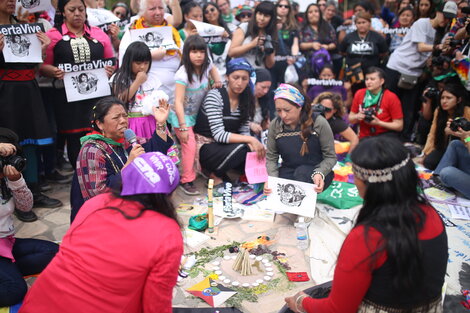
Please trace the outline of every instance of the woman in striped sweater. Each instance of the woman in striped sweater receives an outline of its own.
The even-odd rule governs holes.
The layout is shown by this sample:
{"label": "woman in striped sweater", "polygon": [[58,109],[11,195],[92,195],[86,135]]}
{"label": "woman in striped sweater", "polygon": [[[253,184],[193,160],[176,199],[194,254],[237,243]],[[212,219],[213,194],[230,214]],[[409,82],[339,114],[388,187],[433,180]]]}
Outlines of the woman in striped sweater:
{"label": "woman in striped sweater", "polygon": [[243,171],[247,152],[255,151],[261,159],[265,156],[265,147],[254,137],[250,136],[249,120],[253,118],[255,109],[252,78],[254,74],[253,67],[243,58],[237,58],[230,61],[227,65],[227,86],[209,91],[201,107],[194,127],[200,164],[203,169],[208,171],[216,184],[221,183],[229,169],[238,169]]}

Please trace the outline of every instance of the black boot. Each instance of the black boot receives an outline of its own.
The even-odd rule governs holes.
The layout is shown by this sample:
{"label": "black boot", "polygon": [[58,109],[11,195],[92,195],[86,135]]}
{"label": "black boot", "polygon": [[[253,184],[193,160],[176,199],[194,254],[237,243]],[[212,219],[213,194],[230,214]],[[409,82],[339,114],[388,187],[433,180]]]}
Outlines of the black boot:
{"label": "black boot", "polygon": [[49,197],[40,192],[39,185],[40,184],[34,183],[36,184],[31,184],[28,186],[32,192],[33,196],[33,208],[56,208],[62,206],[63,204],[60,200],[52,198]]}
{"label": "black boot", "polygon": [[39,220],[38,219],[37,215],[31,210],[31,211],[24,212],[26,211],[21,211],[15,208],[14,214],[18,219],[19,220],[23,222],[33,222],[37,220]]}

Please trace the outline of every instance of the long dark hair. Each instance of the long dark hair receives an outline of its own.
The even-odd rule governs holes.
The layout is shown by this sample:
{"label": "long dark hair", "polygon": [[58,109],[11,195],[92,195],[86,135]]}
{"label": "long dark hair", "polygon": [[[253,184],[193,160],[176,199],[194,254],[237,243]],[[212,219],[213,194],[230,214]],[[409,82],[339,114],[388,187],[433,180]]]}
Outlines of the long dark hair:
{"label": "long dark hair", "polygon": [[205,12],[208,6],[214,6],[216,10],[217,10],[219,14],[218,21],[219,26],[223,27],[227,32],[230,36],[231,34],[231,32],[226,23],[223,19],[222,14],[217,4],[213,2],[207,2],[203,7],[203,22],[208,23],[209,23],[205,16]]}
{"label": "long dark hair", "polygon": [[[377,229],[383,237],[378,249],[371,254],[370,265],[374,263],[383,252],[387,252],[387,259],[390,263],[393,275],[393,287],[398,290],[411,291],[422,283],[423,276],[422,261],[422,249],[417,236],[422,229],[425,222],[425,214],[419,205],[429,204],[420,192],[421,188],[421,183],[412,160],[409,160],[406,165],[392,172],[392,181],[372,183],[365,181],[366,187],[363,206],[359,213],[355,226],[365,226],[365,241],[368,242],[368,235],[371,227]],[[370,137],[360,142],[351,154],[351,159],[354,164],[363,168],[373,170],[378,170],[391,167],[400,163],[408,157],[408,151],[397,139],[386,137]]]}
{"label": "long dark hair", "polygon": [[[64,22],[64,18],[63,14],[65,11],[65,7],[67,3],[71,1],[72,0],[59,0],[57,6],[57,10],[54,19],[54,28],[56,28],[61,34],[62,32],[62,26]],[[86,4],[84,0],[80,0],[85,7],[86,10]],[[85,19],[85,25],[89,26],[87,19],[86,21]]]}
{"label": "long dark hair", "polygon": [[126,104],[125,106],[128,111],[130,103],[134,96],[129,100],[129,88],[131,85],[134,78],[134,74],[132,72],[132,62],[140,62],[149,61],[149,71],[152,63],[151,53],[147,45],[139,41],[137,41],[130,44],[126,50],[124,55],[123,60],[121,65],[117,71],[113,79],[112,86],[113,94],[121,99]]}
{"label": "long dark hair", "polygon": [[[430,7],[428,11],[427,16],[423,16],[425,17],[434,18],[436,14],[436,6],[432,0],[428,0],[430,4]],[[419,7],[420,3],[423,0],[417,0],[416,7],[415,6],[416,14],[416,19],[422,18],[420,15]]]}
{"label": "long dark hair", "polygon": [[438,112],[434,137],[435,139],[435,149],[444,152],[448,143],[449,138],[445,134],[446,124],[449,118],[462,117],[464,113],[465,104],[465,100],[467,93],[463,86],[460,84],[450,83],[452,84],[446,84],[440,94],[440,98],[445,90],[453,95],[457,98],[457,104],[454,110],[453,117],[446,111],[442,109],[441,104],[437,108]]}
{"label": "long dark hair", "polygon": [[[255,113],[255,98],[249,83],[239,96],[240,121],[243,123],[247,121],[248,120],[253,118]],[[249,74],[247,71],[249,79],[250,81],[250,73]],[[228,76],[232,75],[232,73],[231,73],[226,76]],[[225,88],[229,88],[228,86]]]}
{"label": "long dark hair", "polygon": [[199,76],[199,80],[201,80],[206,72],[210,62],[208,54],[207,45],[204,39],[199,35],[190,35],[185,41],[182,55],[181,66],[184,66],[188,77],[188,81],[190,84],[193,83],[193,76],[196,72],[196,69],[192,63],[190,59],[190,52],[195,50],[198,51],[204,51],[205,55],[203,63],[201,66],[201,70]]}
{"label": "long dark hair", "polygon": [[268,24],[265,29],[265,34],[270,35],[273,41],[277,41],[277,9],[274,3],[270,1],[263,1],[257,5],[255,9],[251,19],[248,23],[247,33],[246,33],[245,37],[250,37],[254,38],[259,35],[259,29],[256,23],[256,14],[259,12],[265,15],[269,15],[271,18]]}
{"label": "long dark hair", "polygon": [[95,105],[92,109],[90,119],[92,126],[92,128],[96,131],[101,132],[96,122],[98,121],[102,123],[104,122],[104,118],[108,113],[111,108],[115,105],[120,105],[126,108],[125,104],[119,99],[115,97],[109,96],[111,97],[106,97],[101,99],[97,101]]}
{"label": "long dark hair", "polygon": [[320,13],[317,29],[318,27],[318,37],[320,40],[324,40],[329,35],[330,29],[329,24],[328,22],[324,20],[322,11],[318,5],[314,3],[310,3],[307,7],[305,11],[305,19],[303,27],[303,29],[310,27],[310,23],[308,19],[308,12],[311,7],[314,6],[319,10],[319,15]]}

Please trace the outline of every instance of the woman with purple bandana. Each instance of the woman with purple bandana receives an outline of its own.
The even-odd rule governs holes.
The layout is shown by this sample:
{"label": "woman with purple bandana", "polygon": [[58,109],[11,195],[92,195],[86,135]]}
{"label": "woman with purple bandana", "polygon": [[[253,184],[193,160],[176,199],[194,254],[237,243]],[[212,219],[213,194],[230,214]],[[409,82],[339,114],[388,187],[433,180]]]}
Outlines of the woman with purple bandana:
{"label": "woman with purple bandana", "polygon": [[[313,113],[310,100],[300,91],[301,89],[288,84],[281,84],[275,91],[275,107],[278,116],[271,122],[268,134],[267,151],[267,167],[268,175],[272,176],[315,184],[315,191],[319,193],[328,188],[333,178],[332,169],[336,162],[336,157],[332,130],[324,117]],[[282,165],[278,167],[279,155],[282,159]],[[265,193],[271,193],[270,189],[265,185]]]}
{"label": "woman with purple bandana", "polygon": [[183,250],[183,240],[175,209],[170,200],[170,196],[179,183],[179,175],[177,167],[169,157],[159,152],[150,152],[137,157],[122,170],[122,188],[111,193],[103,193],[87,201],[78,213],[75,221],[64,237],[59,251],[56,256],[36,281],[27,295],[21,308],[21,312],[91,312],[149,312],[172,313],[172,292],[177,280],[178,270]]}

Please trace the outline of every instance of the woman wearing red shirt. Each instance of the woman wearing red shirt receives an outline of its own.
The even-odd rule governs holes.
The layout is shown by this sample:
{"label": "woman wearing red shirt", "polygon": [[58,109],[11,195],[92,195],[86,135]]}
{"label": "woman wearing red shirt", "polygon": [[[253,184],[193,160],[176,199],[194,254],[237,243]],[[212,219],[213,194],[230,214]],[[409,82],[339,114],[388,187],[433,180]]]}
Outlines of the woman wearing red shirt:
{"label": "woman wearing red shirt", "polygon": [[441,296],[448,256],[447,238],[444,226],[439,216],[419,191],[419,179],[413,163],[407,150],[397,139],[386,137],[373,137],[360,142],[351,155],[356,185],[360,195],[364,200],[364,204],[358,216],[355,226],[346,238],[340,251],[329,296],[323,299],[315,299],[302,292],[285,299],[290,309],[296,312],[313,312],[317,313],[332,312],[344,313],[367,312],[399,313],[410,312],[415,313],[442,312]]}

